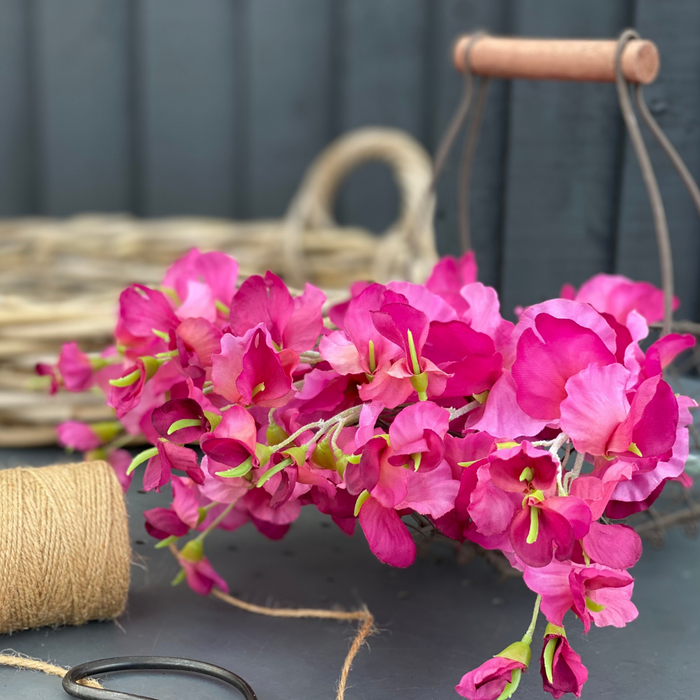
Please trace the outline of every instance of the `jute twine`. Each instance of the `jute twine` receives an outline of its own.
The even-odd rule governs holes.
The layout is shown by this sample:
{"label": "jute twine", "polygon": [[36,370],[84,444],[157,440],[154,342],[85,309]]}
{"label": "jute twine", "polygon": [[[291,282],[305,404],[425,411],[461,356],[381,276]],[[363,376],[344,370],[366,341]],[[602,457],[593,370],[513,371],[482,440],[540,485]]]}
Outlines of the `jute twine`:
{"label": "jute twine", "polygon": [[[126,605],[131,557],[126,510],[121,488],[110,466],[106,462],[96,461],[39,468],[0,469],[0,634],[49,625],[79,625],[91,620],[115,619]],[[249,612],[273,617],[330,619],[358,623],[358,630],[345,659],[337,687],[337,700],[344,700],[348,677],[353,661],[368,637],[376,632],[373,615],[364,607],[355,611],[300,608],[296,609],[259,606],[215,590],[212,596],[228,604]],[[0,654],[0,665],[38,671],[62,678],[66,672],[66,668],[15,653]],[[85,684],[100,688],[99,682],[87,679]]]}
{"label": "jute twine", "polygon": [[111,466],[104,462],[95,461],[40,468],[23,468],[0,470],[0,627],[0,634],[44,626],[79,625],[92,620],[114,619],[124,610],[128,592],[131,555],[125,504],[121,488]]}

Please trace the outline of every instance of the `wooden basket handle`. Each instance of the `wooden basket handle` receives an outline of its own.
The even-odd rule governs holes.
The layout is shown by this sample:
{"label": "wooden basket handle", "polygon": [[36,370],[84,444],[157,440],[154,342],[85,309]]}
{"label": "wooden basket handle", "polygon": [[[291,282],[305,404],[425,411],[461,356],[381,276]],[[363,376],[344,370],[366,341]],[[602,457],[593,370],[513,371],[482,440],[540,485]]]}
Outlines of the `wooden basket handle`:
{"label": "wooden basket handle", "polygon": [[400,208],[398,218],[377,242],[374,270],[375,281],[387,281],[391,278],[401,278],[413,281],[424,281],[437,259],[432,215],[434,206],[433,198],[426,204],[426,193],[429,189],[432,176],[432,165],[430,157],[422,146],[408,134],[400,130],[388,128],[371,127],[356,130],[342,136],[329,145],[310,165],[287,212],[283,245],[285,278],[291,286],[301,287],[305,279],[302,234],[304,230],[316,228],[337,228],[333,213],[334,202],[341,184],[348,174],[362,164],[373,161],[384,162],[390,167],[400,193]]}
{"label": "wooden basket handle", "polygon": [[[480,76],[514,79],[559,80],[574,81],[615,82],[615,56],[618,41],[614,40],[540,39],[482,35],[472,46],[469,52],[469,62],[472,73]],[[621,57],[622,75],[631,83],[649,84],[654,81],[658,73],[660,64],[659,53],[655,44],[649,40],[633,39],[627,43]],[[457,40],[454,50],[454,63],[461,72],[465,71],[466,49],[473,35],[465,35]]]}

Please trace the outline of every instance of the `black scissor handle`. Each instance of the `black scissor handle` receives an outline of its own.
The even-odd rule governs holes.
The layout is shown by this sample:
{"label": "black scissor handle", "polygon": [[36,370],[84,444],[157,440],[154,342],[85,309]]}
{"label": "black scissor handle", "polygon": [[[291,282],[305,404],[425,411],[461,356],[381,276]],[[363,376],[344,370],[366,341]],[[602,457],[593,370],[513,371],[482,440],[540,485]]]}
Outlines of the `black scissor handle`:
{"label": "black scissor handle", "polygon": [[150,697],[106,689],[96,688],[80,684],[77,681],[99,674],[127,670],[161,670],[184,671],[213,677],[236,688],[244,696],[245,700],[257,700],[255,692],[243,678],[223,668],[204,662],[181,658],[150,656],[133,656],[112,658],[85,663],[72,667],[63,678],[62,685],[67,694],[79,700],[155,700]]}

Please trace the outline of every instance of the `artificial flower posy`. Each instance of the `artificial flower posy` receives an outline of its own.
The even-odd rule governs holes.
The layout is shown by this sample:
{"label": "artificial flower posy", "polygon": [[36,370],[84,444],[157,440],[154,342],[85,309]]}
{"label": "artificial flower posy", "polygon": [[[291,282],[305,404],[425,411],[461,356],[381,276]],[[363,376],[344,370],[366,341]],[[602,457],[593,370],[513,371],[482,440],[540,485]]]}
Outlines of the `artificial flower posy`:
{"label": "artificial flower posy", "polygon": [[[461,679],[456,691],[470,700],[510,698],[529,664],[532,635],[539,607],[548,620],[541,661],[544,689],[557,698],[568,691],[579,697],[588,673],[566,638],[563,619],[571,612],[588,632],[591,625],[620,627],[637,617],[629,572],[641,554],[640,537],[627,525],[610,522],[650,507],[667,481],[690,482],[684,473],[692,399],[675,395],[662,376],[663,367],[694,342],[690,336],[667,335],[641,350],[650,323],[658,321],[663,309],[661,290],[617,276],[597,275],[577,291],[567,286],[559,298],[521,310],[516,326],[501,317],[496,291],[477,282],[474,255],[441,260],[424,286],[405,282],[354,284],[350,299],[323,312],[326,296],[311,284],[297,297],[273,273],[248,278],[237,288],[237,262],[223,254],[192,251],[170,267],[159,290],[135,284],[121,294],[115,346],[92,358],[72,344],[65,346],[57,366],[40,366],[54,390],[104,389],[117,420],[90,426],[70,421],[58,429],[64,445],[109,459],[126,489],[135,469],[142,469],[145,490],[172,485],[172,505],[145,511],[146,529],[161,545],[175,548],[184,580],[199,594],[227,587],[205,555],[205,538],[214,529],[234,530],[249,522],[270,539],[282,538],[304,506],[314,506],[350,534],[358,521],[373,553],[385,563],[403,568],[413,563],[417,549],[402,517],[415,512],[447,537],[502,551],[538,598],[533,623],[524,638]],[[140,433],[153,445],[130,461],[125,443]]]}

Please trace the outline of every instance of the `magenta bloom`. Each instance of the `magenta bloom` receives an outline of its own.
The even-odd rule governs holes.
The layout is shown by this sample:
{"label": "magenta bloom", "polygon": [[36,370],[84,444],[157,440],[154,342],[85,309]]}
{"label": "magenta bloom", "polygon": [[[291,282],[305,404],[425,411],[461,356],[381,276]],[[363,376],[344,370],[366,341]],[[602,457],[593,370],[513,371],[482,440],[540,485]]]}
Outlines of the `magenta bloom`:
{"label": "magenta bloom", "polygon": [[406,527],[394,509],[382,506],[380,502],[371,496],[362,506],[359,515],[360,524],[369,544],[371,550],[379,560],[392,566],[403,568],[411,565],[415,559],[416,551],[416,546]]}
{"label": "magenta bloom", "polygon": [[570,319],[561,319],[541,312],[534,318],[534,328],[526,328],[518,341],[516,359],[511,370],[517,386],[517,401],[521,408],[534,418],[555,422],[560,416],[560,406],[567,396],[565,386],[568,379],[592,364],[604,366],[615,363],[615,356],[600,337],[592,330],[582,326]]}
{"label": "magenta bloom", "polygon": [[228,586],[224,580],[214,569],[206,557],[203,557],[197,561],[192,561],[180,556],[179,561],[185,572],[187,583],[194,592],[204,596],[209,595],[214,587],[225,593],[229,592]]}
{"label": "magenta bloom", "polygon": [[429,471],[436,468],[443,458],[444,448],[442,441],[448,429],[449,412],[431,402],[421,402],[406,407],[395,418],[389,430],[392,455],[388,460],[392,465],[401,466],[407,464],[415,470]]}
{"label": "magenta bloom", "polygon": [[507,685],[511,684],[517,688],[522,672],[527,670],[530,660],[530,646],[522,642],[517,642],[511,645],[498,655],[488,660],[476,669],[467,673],[456,687],[457,693],[469,700],[497,700],[505,690]]}
{"label": "magenta bloom", "polygon": [[675,440],[678,421],[677,401],[670,386],[658,374],[644,381],[632,395],[629,391],[630,372],[621,365],[613,364],[603,367],[593,364],[570,378],[566,383],[567,398],[561,403],[561,428],[570,435],[577,450],[597,456],[616,456],[636,461],[669,456]]}
{"label": "magenta bloom", "polygon": [[150,535],[157,539],[162,540],[172,536],[177,537],[181,537],[185,535],[189,532],[189,526],[183,522],[174,511],[169,508],[158,507],[144,511],[145,523],[145,528]]}
{"label": "magenta bloom", "polygon": [[167,297],[161,292],[142,285],[134,284],[128,288],[120,295],[119,306],[119,319],[124,329],[129,333],[137,338],[154,338],[153,329],[167,335],[172,330],[176,329],[179,324],[179,320],[175,314]]}
{"label": "magenta bloom", "polygon": [[65,388],[69,391],[74,392],[80,392],[88,390],[92,384],[93,374],[93,369],[88,356],[79,349],[76,343],[72,342],[63,345],[59,358],[57,366]]}
{"label": "magenta bloom", "polygon": [[[637,311],[649,324],[663,320],[664,299],[662,290],[647,282],[636,282],[622,275],[613,275],[601,273],[593,277],[583,284],[578,292],[569,285],[564,285],[561,292],[563,298],[586,302],[602,313],[610,313],[620,324],[625,324],[630,312]],[[674,310],[679,307],[679,300],[674,296],[673,305]]]}
{"label": "magenta bloom", "polygon": [[442,397],[469,396],[491,389],[502,373],[503,361],[501,354],[496,352],[494,342],[490,336],[476,331],[460,321],[452,321],[447,323],[435,322],[431,323],[429,333],[422,354],[442,370],[450,375]]}
{"label": "magenta bloom", "polygon": [[550,624],[545,631],[543,652],[541,658],[541,674],[543,681],[543,689],[558,700],[566,693],[573,693],[577,698],[581,696],[582,688],[588,678],[588,671],[581,661],[580,657],[571,647],[567,639],[564,629]]}
{"label": "magenta bloom", "polygon": [[587,535],[591,521],[591,513],[589,507],[581,500],[573,496],[566,497],[553,497],[540,501],[533,497],[526,498],[526,506],[514,517],[510,530],[510,538],[514,551],[524,563],[532,567],[543,567],[550,563],[553,557],[563,562],[572,556],[575,541]]}
{"label": "magenta bloom", "polygon": [[251,330],[242,339],[228,334],[223,336],[221,346],[221,353],[212,357],[212,380],[216,392],[232,402],[247,405],[253,404],[268,408],[286,405],[295,391],[292,385],[292,375],[298,364],[299,359],[295,350],[284,350],[277,352],[272,345],[273,341],[264,327],[260,325]]}
{"label": "magenta bloom", "polygon": [[156,445],[158,453],[149,459],[144,473],[143,482],[144,490],[149,491],[154,489],[157,491],[168,482],[173,469],[183,471],[194,481],[200,484],[204,482],[204,475],[199,465],[196,453],[191,449],[169,442],[158,440]]}
{"label": "magenta bloom", "polygon": [[633,578],[629,573],[610,569],[596,564],[587,567],[554,561],[544,568],[525,567],[524,581],[530,589],[542,596],[541,608],[550,623],[561,626],[565,614],[571,609],[581,620],[587,633],[592,621],[598,626],[608,626],[623,627],[638,616],[637,608],[631,601],[633,586]]}
{"label": "magenta bloom", "polygon": [[460,293],[462,287],[477,281],[478,270],[475,256],[473,251],[467,251],[459,260],[451,256],[445,256],[435,265],[431,274],[425,284],[426,288],[444,299],[461,315],[469,309],[469,304]]}
{"label": "magenta bloom", "polygon": [[67,448],[84,452],[95,449],[103,444],[103,440],[97,435],[89,425],[78,421],[67,421],[57,425],[58,443]]}
{"label": "magenta bloom", "polygon": [[390,367],[377,373],[370,384],[361,386],[360,394],[363,400],[377,400],[390,408],[394,408],[409,398],[416,391],[420,400],[440,396],[445,388],[448,375],[437,367],[433,362],[422,356],[422,351],[428,336],[429,326],[428,315],[406,303],[390,303],[384,305],[381,310],[371,312],[372,321],[380,334],[397,346],[403,349],[403,357],[394,362]]}
{"label": "magenta bloom", "polygon": [[[210,424],[199,404],[193,399],[188,398],[184,399],[172,399],[154,410],[151,419],[155,430],[160,436],[178,444],[184,444],[198,441],[205,433],[209,432]],[[188,423],[174,430],[171,429],[184,421]]]}
{"label": "magenta bloom", "polygon": [[283,281],[268,270],[264,278],[258,275],[248,278],[241,286],[231,301],[230,324],[231,330],[235,335],[242,336],[260,324],[264,325],[278,349],[290,349],[300,352],[313,348],[322,332],[323,324],[321,310],[326,298],[322,291],[308,283],[304,292],[300,297],[293,298]]}
{"label": "magenta bloom", "polygon": [[163,282],[164,287],[174,290],[182,303],[176,314],[181,318],[201,317],[213,322],[217,318],[216,300],[229,307],[236,288],[236,282],[238,274],[238,264],[232,257],[220,252],[201,253],[198,249],[193,249],[170,266],[166,272]]}
{"label": "magenta bloom", "polygon": [[[201,447],[204,453],[217,464],[213,466],[214,471],[226,471],[219,466],[224,464],[226,468],[236,468],[250,458],[252,466],[258,466],[258,461],[255,455],[256,439],[256,428],[254,419],[243,407],[235,405],[223,413],[221,422],[214,431],[203,436],[201,440]],[[213,468],[210,464],[210,473]]]}
{"label": "magenta bloom", "polygon": [[490,457],[490,475],[494,485],[504,491],[515,493],[527,494],[531,489],[546,491],[554,485],[556,477],[558,464],[556,459],[548,451],[535,447],[529,441],[525,441],[519,445],[508,449],[500,450]]}
{"label": "magenta bloom", "polygon": [[350,301],[344,314],[338,321],[342,323],[342,330],[331,333],[323,338],[319,345],[319,351],[324,359],[340,374],[372,375],[376,372],[387,368],[401,353],[401,347],[382,335],[373,324],[371,313],[380,309],[386,304],[397,301],[405,301],[405,297],[378,284],[371,284]]}

